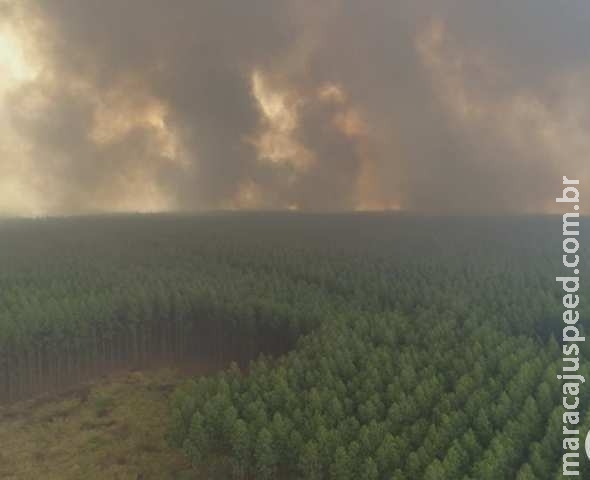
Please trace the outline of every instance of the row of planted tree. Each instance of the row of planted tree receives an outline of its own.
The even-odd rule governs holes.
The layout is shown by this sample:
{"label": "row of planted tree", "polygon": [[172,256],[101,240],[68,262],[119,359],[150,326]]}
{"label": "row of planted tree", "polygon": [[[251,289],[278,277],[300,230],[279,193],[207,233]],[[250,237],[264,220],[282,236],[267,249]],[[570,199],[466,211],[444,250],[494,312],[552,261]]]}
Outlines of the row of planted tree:
{"label": "row of planted tree", "polygon": [[[69,318],[79,318],[94,314],[95,322],[72,324],[73,330],[54,328],[46,332],[32,332],[22,328],[27,322],[23,319],[36,313],[25,309],[16,318],[18,323],[4,322],[3,343],[0,353],[0,402],[9,402],[65,388],[120,368],[143,368],[156,364],[193,362],[221,368],[233,360],[244,366],[262,352],[275,355],[283,353],[291,348],[296,337],[296,319],[292,316],[285,316],[285,309],[264,300],[248,301],[249,315],[243,315],[231,310],[230,300],[211,298],[210,292],[194,291],[181,294],[178,290],[169,296],[156,294],[156,302],[152,303],[135,296],[105,296],[95,305],[81,303],[67,312]],[[43,321],[54,326],[63,325],[60,318],[47,311],[42,313]],[[110,306],[99,313],[92,309],[101,304]],[[284,318],[285,323],[270,322],[270,318]]]}
{"label": "row of planted tree", "polygon": [[[276,363],[261,358],[244,377],[236,366],[217,377],[197,379],[176,392],[173,399],[174,426],[170,441],[186,451],[198,472],[216,478],[261,479],[279,478],[332,479],[415,479],[438,480],[561,479],[562,421],[561,390],[556,374],[560,372],[561,348],[553,339],[543,346],[525,337],[511,337],[472,322],[454,319],[451,313],[441,315],[434,310],[413,319],[400,315],[364,316],[344,314],[301,342],[299,348]],[[590,428],[590,393],[584,392],[582,399],[582,432]],[[590,364],[585,362],[580,373],[590,375]]]}
{"label": "row of planted tree", "polygon": [[[114,369],[163,361],[245,363],[259,353],[290,353],[274,361],[265,358],[251,365],[247,376],[238,368],[190,383],[174,395],[172,443],[184,449],[204,475],[241,478],[492,479],[554,479],[559,469],[561,421],[560,390],[556,377],[562,347],[553,339],[561,324],[561,296],[554,279],[560,268],[560,225],[551,218],[509,219],[453,219],[376,215],[220,215],[199,216],[145,216],[7,221],[0,224],[0,403],[58,389]],[[582,399],[583,423],[589,427],[587,394]],[[582,348],[582,370],[588,371],[589,345]],[[588,302],[581,302],[581,325],[588,316]],[[584,269],[589,257],[581,255]]]}

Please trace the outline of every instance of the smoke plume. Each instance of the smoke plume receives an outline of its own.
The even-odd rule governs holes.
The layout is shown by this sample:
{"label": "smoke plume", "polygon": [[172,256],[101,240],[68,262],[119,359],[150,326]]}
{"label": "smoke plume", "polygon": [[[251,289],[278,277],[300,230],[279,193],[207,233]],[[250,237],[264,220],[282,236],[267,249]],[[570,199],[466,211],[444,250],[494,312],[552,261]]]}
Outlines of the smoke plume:
{"label": "smoke plume", "polygon": [[309,2],[265,0],[200,2],[151,0],[0,0],[0,214],[66,214],[87,212],[231,209],[237,208],[323,210],[392,209],[446,213],[516,213],[552,211],[563,175],[590,183],[590,55],[590,4],[584,0],[556,1],[381,0]]}

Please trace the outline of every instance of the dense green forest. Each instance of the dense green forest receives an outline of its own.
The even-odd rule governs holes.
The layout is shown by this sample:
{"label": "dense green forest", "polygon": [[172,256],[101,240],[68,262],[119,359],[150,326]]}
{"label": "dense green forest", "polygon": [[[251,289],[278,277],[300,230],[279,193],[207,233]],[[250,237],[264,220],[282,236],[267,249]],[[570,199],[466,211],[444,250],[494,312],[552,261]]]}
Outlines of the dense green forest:
{"label": "dense green forest", "polygon": [[[113,369],[159,361],[206,361],[211,358],[236,360],[225,372],[192,380],[175,392],[170,400],[174,424],[167,440],[187,453],[194,466],[195,474],[240,479],[289,479],[448,480],[561,479],[562,434],[561,347],[563,292],[555,277],[563,274],[561,217],[436,217],[382,214],[221,213],[204,215],[146,215],[0,221],[0,401],[6,402],[65,387]],[[587,248],[581,254],[582,287],[579,325],[589,321]],[[590,388],[581,388],[581,432],[590,430]],[[581,344],[581,373],[590,378],[590,345]],[[590,478],[590,464],[581,459],[582,478]],[[581,239],[590,237],[583,221]]]}

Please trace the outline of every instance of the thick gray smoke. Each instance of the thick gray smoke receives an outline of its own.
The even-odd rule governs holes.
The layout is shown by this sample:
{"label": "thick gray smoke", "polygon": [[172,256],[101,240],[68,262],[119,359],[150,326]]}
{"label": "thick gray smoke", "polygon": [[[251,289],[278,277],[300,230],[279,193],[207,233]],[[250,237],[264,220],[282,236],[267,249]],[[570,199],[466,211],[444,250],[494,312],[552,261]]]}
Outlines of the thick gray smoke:
{"label": "thick gray smoke", "polygon": [[562,174],[589,182],[590,132],[590,3],[584,0],[415,1],[389,0],[308,2],[266,0],[197,2],[192,0],[52,0],[36,1],[0,0],[0,62],[3,58],[2,32],[12,32],[22,51],[22,59],[6,62],[13,81],[0,82],[0,131],[6,140],[0,151],[0,210],[19,213],[69,213],[123,210],[195,210],[225,208],[294,208],[310,210],[401,209],[435,212],[543,212],[552,210]]}

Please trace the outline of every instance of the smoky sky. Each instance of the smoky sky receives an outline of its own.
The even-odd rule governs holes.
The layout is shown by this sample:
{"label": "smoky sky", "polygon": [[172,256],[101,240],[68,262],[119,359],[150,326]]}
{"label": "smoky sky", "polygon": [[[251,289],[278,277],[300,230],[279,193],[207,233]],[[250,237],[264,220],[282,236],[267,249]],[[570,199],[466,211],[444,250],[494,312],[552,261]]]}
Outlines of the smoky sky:
{"label": "smoky sky", "polygon": [[[0,0],[0,62],[4,61],[5,80],[0,87],[0,212],[23,214],[64,214],[111,211],[196,210],[235,208],[319,210],[392,209],[445,213],[516,213],[552,211],[563,175],[589,182],[590,129],[590,4],[584,0],[471,0],[391,0],[303,2],[284,0],[213,1],[115,0]],[[19,58],[8,51],[17,44]]]}

